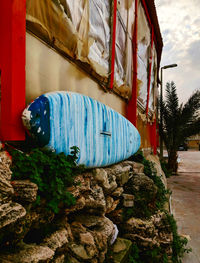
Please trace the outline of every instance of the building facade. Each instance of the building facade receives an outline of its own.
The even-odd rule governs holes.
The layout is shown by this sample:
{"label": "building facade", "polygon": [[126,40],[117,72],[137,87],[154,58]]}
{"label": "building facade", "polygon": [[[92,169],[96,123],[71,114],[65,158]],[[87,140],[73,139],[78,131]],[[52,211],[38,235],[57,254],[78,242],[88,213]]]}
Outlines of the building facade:
{"label": "building facade", "polygon": [[158,134],[156,120],[157,113],[158,75],[163,44],[155,8],[154,1],[142,0],[78,0],[74,1],[68,0],[10,0],[1,2],[1,13],[0,17],[2,39],[0,53],[1,85],[1,140],[24,140],[24,131],[21,125],[20,115],[25,106],[41,94],[51,91],[65,90],[72,91],[87,95],[109,106],[130,120],[137,128],[141,135],[142,143],[141,147],[156,152]]}

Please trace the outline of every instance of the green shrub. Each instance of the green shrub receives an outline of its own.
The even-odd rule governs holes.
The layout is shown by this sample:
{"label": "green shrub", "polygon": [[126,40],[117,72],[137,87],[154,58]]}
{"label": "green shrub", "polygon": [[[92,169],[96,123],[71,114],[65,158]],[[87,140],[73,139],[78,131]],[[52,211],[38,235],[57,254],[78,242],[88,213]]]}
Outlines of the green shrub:
{"label": "green shrub", "polygon": [[[155,198],[155,202],[154,206],[149,206],[149,204],[144,202],[144,200],[148,200],[148,192],[140,192],[136,194],[134,194],[135,196],[135,201],[134,208],[132,209],[128,209],[127,211],[126,207],[123,212],[124,218],[126,220],[131,217],[133,216],[138,217],[148,218],[157,211],[159,210],[163,210],[164,206],[167,201],[167,195],[170,191],[166,190],[164,185],[162,182],[161,178],[157,176],[156,171],[154,167],[154,164],[146,159],[143,155],[142,151],[140,149],[135,155],[131,157],[131,160],[137,162],[142,163],[144,166],[144,174],[154,181],[154,183],[157,187],[157,192]],[[143,194],[146,194],[145,199],[143,195]]]}
{"label": "green shrub", "polygon": [[65,156],[64,153],[57,154],[49,150],[37,149],[32,150],[28,155],[20,151],[16,150],[9,150],[13,160],[13,163],[11,169],[13,173],[12,178],[13,180],[18,179],[28,179],[34,183],[38,185],[38,194],[36,203],[40,205],[40,199],[43,198],[46,200],[47,206],[50,209],[55,213],[59,213],[59,206],[70,206],[75,204],[75,199],[71,193],[65,190],[66,188],[72,185],[74,180],[75,176],[82,171],[82,166],[80,169],[76,164],[77,157],[80,150],[76,147],[71,147],[71,155]]}
{"label": "green shrub", "polygon": [[144,251],[141,250],[137,245],[138,244],[133,244],[132,247],[131,251],[129,255],[129,259],[128,263],[168,263],[169,261],[167,256],[166,253],[163,254],[162,248],[156,247],[150,250]]}
{"label": "green shrub", "polygon": [[170,227],[173,234],[173,240],[172,247],[173,253],[172,258],[172,262],[176,263],[180,263],[183,261],[181,260],[184,254],[184,253],[188,253],[191,252],[191,249],[186,248],[188,241],[187,239],[180,236],[177,231],[177,225],[175,220],[173,216],[174,215],[169,215],[166,211],[166,219],[167,219],[166,223],[169,224]]}
{"label": "green shrub", "polygon": [[166,161],[164,160],[160,160],[161,167],[163,171],[165,174],[166,178],[170,178],[168,177],[172,176],[172,174],[169,170],[167,166],[168,166]]}

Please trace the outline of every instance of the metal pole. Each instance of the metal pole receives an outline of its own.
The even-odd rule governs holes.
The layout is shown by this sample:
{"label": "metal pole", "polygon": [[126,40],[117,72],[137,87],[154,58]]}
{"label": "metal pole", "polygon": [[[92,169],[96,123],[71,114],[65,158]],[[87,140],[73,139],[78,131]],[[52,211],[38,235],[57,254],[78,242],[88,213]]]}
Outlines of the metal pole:
{"label": "metal pole", "polygon": [[[169,64],[171,65],[166,65],[162,67],[161,68],[161,84],[160,99],[160,133],[161,135],[161,131],[163,130],[163,110],[161,104],[162,106],[163,100],[163,69],[174,68],[172,67],[177,67],[177,64]],[[160,159],[163,159],[163,141],[160,135]]]}
{"label": "metal pole", "polygon": [[[161,68],[161,83],[160,98],[160,131],[164,130],[163,129],[163,114],[162,110],[163,94],[163,68]],[[163,159],[163,141],[161,135],[160,136],[160,159]]]}

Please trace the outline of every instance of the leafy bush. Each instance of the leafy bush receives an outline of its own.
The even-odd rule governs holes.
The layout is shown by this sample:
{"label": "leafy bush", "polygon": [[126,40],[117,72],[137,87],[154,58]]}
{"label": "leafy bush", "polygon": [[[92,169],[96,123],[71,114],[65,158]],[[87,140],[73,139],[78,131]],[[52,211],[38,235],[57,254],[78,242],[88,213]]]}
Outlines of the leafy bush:
{"label": "leafy bush", "polygon": [[168,215],[170,214],[166,213],[167,222],[170,226],[171,230],[173,234],[173,238],[172,249],[173,250],[172,261],[174,263],[180,263],[183,261],[181,260],[184,254],[185,253],[187,253],[191,252],[191,249],[186,248],[188,241],[187,239],[180,236],[177,231],[177,225],[175,220],[173,216],[174,215]]}
{"label": "leafy bush", "polygon": [[164,253],[163,255],[162,249],[158,247],[153,248],[152,250],[142,251],[138,248],[137,244],[133,244],[131,251],[131,252],[129,255],[129,259],[128,263],[168,263],[169,261],[167,255]]}
{"label": "leafy bush", "polygon": [[165,189],[165,187],[163,184],[161,179],[157,176],[156,171],[154,167],[154,164],[146,159],[143,154],[141,150],[139,150],[135,155],[131,157],[131,160],[137,162],[142,163],[144,166],[144,174],[146,175],[151,179],[152,179],[154,183],[157,187],[157,192],[155,198],[155,205],[150,207],[147,203],[144,202],[143,194],[146,194],[146,198],[144,199],[148,200],[148,192],[144,193],[140,192],[135,195],[135,204],[133,209],[124,209],[124,219],[127,219],[131,217],[131,216],[148,218],[154,213],[158,210],[162,210],[164,209],[164,205],[167,201],[167,195],[169,191]]}
{"label": "leafy bush", "polygon": [[75,199],[71,193],[65,190],[66,188],[72,185],[74,178],[81,169],[76,164],[77,157],[80,150],[76,147],[71,147],[71,155],[65,156],[64,153],[57,154],[54,152],[47,150],[39,149],[35,149],[28,154],[22,152],[17,150],[9,150],[13,160],[13,163],[11,169],[13,173],[12,180],[19,179],[28,179],[34,183],[38,185],[38,194],[36,203],[39,204],[41,198],[46,199],[47,207],[55,213],[59,213],[59,206],[65,205],[69,206],[75,204]]}
{"label": "leafy bush", "polygon": [[167,162],[164,160],[160,160],[161,167],[163,171],[165,174],[166,178],[168,178],[173,174],[169,171],[168,167]]}

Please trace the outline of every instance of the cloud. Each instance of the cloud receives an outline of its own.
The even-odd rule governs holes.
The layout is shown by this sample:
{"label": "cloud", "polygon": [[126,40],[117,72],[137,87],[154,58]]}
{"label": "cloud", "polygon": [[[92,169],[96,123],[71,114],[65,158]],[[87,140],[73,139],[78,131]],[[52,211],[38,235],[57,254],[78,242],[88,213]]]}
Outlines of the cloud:
{"label": "cloud", "polygon": [[188,56],[189,64],[192,68],[198,71],[200,70],[200,51],[199,53],[200,47],[200,38],[199,40],[193,41],[188,48],[187,51]]}
{"label": "cloud", "polygon": [[182,101],[184,101],[198,88],[200,88],[199,81],[200,59],[200,19],[199,15],[200,5],[200,0],[178,0],[174,1],[170,0],[156,0],[155,2],[157,10],[159,22],[163,39],[164,45],[161,62],[161,66],[175,63],[179,64],[177,68],[167,69],[164,73],[165,77],[164,78],[165,82],[173,80],[176,84],[178,89],[178,93],[180,96]]}

